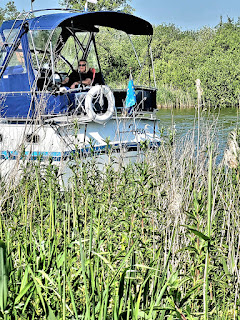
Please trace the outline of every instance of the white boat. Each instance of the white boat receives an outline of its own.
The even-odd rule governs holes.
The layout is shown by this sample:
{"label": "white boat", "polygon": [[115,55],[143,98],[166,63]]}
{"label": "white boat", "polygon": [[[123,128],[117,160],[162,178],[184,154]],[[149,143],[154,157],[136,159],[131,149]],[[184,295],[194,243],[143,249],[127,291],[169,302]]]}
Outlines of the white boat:
{"label": "white boat", "polygon": [[[124,31],[128,34],[152,36],[153,30],[151,24],[142,19],[126,13],[105,11],[97,12],[84,12],[69,10],[48,10],[47,14],[42,15],[32,18],[26,12],[24,19],[4,21],[0,29],[0,123],[0,151],[1,156],[0,171],[2,176],[12,173],[14,168],[19,169],[19,165],[27,160],[37,160],[44,161],[49,158],[64,171],[76,152],[83,160],[94,155],[104,162],[110,153],[115,156],[116,162],[123,161],[135,160],[140,153],[142,145],[146,144],[150,147],[156,147],[161,143],[158,134],[158,120],[155,115],[156,107],[156,88],[139,86],[135,88],[136,96],[136,105],[130,109],[125,107],[124,103],[128,90],[112,90],[105,84],[98,57],[95,40],[95,36],[100,27],[109,27]],[[93,77],[91,85],[86,87],[82,85],[73,89],[61,84],[69,73],[75,69],[79,59],[87,60],[91,66]],[[34,10],[35,15],[41,13]]]}

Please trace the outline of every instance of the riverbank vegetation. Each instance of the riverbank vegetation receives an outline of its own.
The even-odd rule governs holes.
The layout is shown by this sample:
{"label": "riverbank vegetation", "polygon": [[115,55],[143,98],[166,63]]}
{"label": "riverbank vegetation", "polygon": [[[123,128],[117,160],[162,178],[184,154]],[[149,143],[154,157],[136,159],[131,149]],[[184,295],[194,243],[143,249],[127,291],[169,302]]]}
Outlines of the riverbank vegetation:
{"label": "riverbank vegetation", "polygon": [[1,181],[0,248],[0,318],[7,319],[187,319],[238,319],[240,315],[239,296],[239,243],[240,239],[239,200],[239,166],[231,169],[215,162],[218,152],[214,139],[214,130],[209,130],[210,124],[205,120],[200,126],[204,128],[197,148],[192,132],[184,139],[176,140],[174,133],[163,138],[161,147],[154,152],[147,152],[145,161],[113,169],[113,158],[103,171],[96,166],[95,160],[86,164],[76,157],[77,165],[72,166],[73,174],[69,186],[61,185],[57,170],[50,162],[45,168],[28,164],[23,171],[20,180],[11,184]]}
{"label": "riverbank vegetation", "polygon": [[[154,63],[156,80],[158,90],[157,101],[160,106],[165,107],[192,107],[196,104],[197,96],[195,83],[196,79],[200,79],[203,92],[203,104],[207,107],[231,107],[239,106],[240,90],[240,66],[239,62],[240,50],[239,36],[240,24],[229,19],[226,23],[221,22],[214,28],[203,28],[197,31],[182,31],[174,25],[159,25],[154,27],[154,33],[152,43],[152,51]],[[129,68],[132,67],[134,79],[137,84],[138,76],[139,69],[137,60],[133,58],[131,51],[131,45],[127,44],[127,39],[120,42],[118,38],[113,37],[113,31],[109,32],[104,32],[104,47],[100,52],[104,68],[106,72],[108,80],[118,83],[120,79],[128,79],[129,72]],[[143,37],[140,38],[132,37],[142,64],[145,63],[141,79],[146,85],[153,82],[153,74],[151,73],[149,82],[149,69],[150,61],[145,59],[148,48],[147,38]],[[110,52],[110,47],[115,49]]]}

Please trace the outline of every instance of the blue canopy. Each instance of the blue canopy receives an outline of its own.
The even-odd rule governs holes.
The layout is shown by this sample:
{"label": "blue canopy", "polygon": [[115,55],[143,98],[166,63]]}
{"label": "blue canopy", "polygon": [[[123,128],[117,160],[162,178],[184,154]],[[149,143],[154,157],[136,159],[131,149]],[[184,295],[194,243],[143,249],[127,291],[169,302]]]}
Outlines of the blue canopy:
{"label": "blue canopy", "polygon": [[[124,31],[129,34],[142,35],[153,35],[153,30],[152,25],[148,22],[142,19],[132,15],[121,12],[105,11],[101,11],[97,12],[67,12],[53,13],[36,17],[31,19],[27,19],[29,26],[29,30],[54,30],[57,26],[77,28],[86,31],[95,31],[97,26],[102,26],[109,27]],[[10,20],[4,22],[1,27],[0,31],[5,30],[3,29],[17,28],[22,24],[22,20]]]}

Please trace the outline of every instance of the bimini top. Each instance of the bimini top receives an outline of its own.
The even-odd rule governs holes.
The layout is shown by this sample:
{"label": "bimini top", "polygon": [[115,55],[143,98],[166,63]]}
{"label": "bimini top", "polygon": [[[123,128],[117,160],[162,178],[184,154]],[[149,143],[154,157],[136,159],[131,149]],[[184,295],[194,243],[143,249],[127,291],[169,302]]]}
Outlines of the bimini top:
{"label": "bimini top", "polygon": [[[120,30],[124,31],[128,34],[141,35],[153,35],[153,30],[152,25],[148,22],[142,19],[132,15],[121,12],[106,11],[90,12],[74,12],[67,12],[53,13],[44,15],[30,19],[26,19],[29,25],[29,30],[54,30],[57,26],[68,27],[72,27],[80,29],[84,31],[97,31],[96,27],[101,26],[109,27]],[[0,31],[1,32],[6,29],[17,28],[23,23],[23,20],[11,20],[3,22]]]}

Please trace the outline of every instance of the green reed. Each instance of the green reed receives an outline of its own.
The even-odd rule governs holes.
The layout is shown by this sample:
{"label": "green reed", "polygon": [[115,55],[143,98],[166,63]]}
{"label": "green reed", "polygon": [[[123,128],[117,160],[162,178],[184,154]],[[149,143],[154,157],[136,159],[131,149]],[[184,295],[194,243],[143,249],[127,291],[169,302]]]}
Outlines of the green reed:
{"label": "green reed", "polygon": [[6,308],[8,292],[8,278],[7,263],[6,248],[5,244],[1,241],[0,242],[0,309],[3,314],[5,309]]}
{"label": "green reed", "polygon": [[95,159],[82,163],[77,157],[72,168],[72,175],[68,185],[64,185],[56,167],[50,162],[40,169],[38,163],[29,163],[19,181],[1,183],[0,233],[2,240],[0,248],[0,318],[11,319],[204,319],[237,319],[239,315],[239,273],[238,269],[239,261],[239,169],[230,169],[222,164],[214,165],[217,150],[208,151],[214,138],[209,131],[202,131],[200,140],[198,162],[195,153],[194,140],[190,134],[185,140],[169,140],[168,136],[163,139],[161,147],[153,152],[147,151],[144,162],[114,168],[114,156],[111,163],[100,170]]}

